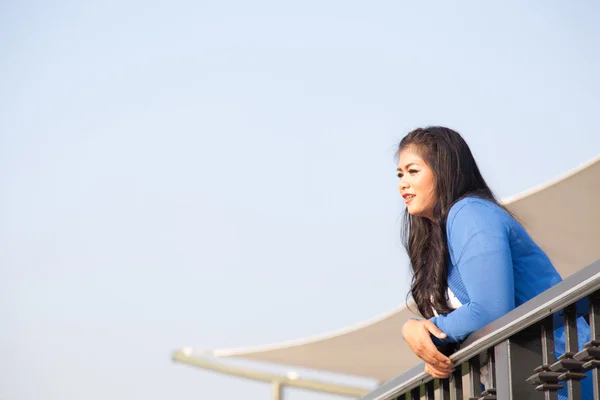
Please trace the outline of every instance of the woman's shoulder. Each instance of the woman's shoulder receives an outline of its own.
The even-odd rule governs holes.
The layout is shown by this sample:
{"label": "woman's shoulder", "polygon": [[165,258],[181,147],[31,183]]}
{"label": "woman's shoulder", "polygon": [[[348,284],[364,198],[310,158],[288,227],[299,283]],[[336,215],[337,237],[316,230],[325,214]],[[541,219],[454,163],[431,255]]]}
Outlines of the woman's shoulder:
{"label": "woman's shoulder", "polygon": [[462,225],[467,224],[470,226],[478,225],[478,223],[487,225],[492,224],[509,224],[511,219],[509,214],[500,206],[493,201],[474,196],[469,196],[459,200],[453,204],[448,214],[447,223],[447,228],[450,230],[457,223]]}
{"label": "woman's shoulder", "polygon": [[463,214],[473,213],[484,214],[495,213],[502,214],[507,212],[504,209],[494,202],[490,200],[479,197],[473,196],[467,196],[454,203],[451,208],[449,212],[449,216],[455,216],[460,213]]}

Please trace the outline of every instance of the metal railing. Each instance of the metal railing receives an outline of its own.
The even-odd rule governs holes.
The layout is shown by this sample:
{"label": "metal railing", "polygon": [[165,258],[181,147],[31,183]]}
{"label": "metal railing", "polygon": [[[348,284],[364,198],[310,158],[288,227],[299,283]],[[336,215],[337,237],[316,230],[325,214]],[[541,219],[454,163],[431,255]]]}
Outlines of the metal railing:
{"label": "metal railing", "polygon": [[[470,335],[455,353],[450,356],[456,368],[452,376],[446,379],[434,379],[424,372],[424,364],[420,364],[397,377],[392,379],[360,398],[362,400],[408,400],[424,399],[459,400],[466,399],[492,400],[559,399],[557,390],[566,388],[568,399],[581,399],[581,381],[593,380],[593,398],[600,400],[600,288],[600,259],[495,321]],[[590,339],[583,350],[578,351],[577,320],[577,302],[587,298],[589,307],[585,315],[590,328]],[[554,331],[558,323],[564,321],[565,353],[557,360],[555,356]]]}

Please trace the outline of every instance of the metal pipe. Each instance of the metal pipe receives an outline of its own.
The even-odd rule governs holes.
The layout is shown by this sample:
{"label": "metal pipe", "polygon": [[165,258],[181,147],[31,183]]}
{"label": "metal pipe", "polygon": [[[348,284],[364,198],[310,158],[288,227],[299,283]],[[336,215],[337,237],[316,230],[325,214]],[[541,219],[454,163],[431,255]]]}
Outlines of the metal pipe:
{"label": "metal pipe", "polygon": [[186,355],[181,349],[173,353],[172,359],[177,362],[237,377],[270,383],[273,385],[273,390],[275,390],[275,382],[281,390],[285,386],[293,387],[318,392],[327,393],[356,398],[363,396],[371,390],[369,389],[305,379],[263,372],[246,368],[232,366],[202,358]]}

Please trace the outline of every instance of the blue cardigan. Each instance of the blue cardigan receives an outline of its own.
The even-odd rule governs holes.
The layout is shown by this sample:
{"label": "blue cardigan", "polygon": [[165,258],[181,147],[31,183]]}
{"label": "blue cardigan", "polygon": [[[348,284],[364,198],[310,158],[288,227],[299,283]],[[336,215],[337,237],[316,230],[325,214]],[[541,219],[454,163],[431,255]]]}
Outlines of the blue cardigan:
{"label": "blue cardigan", "polygon": [[[446,230],[450,261],[448,265],[447,276],[448,286],[463,306],[447,314],[434,317],[429,319],[447,335],[446,339],[440,340],[432,336],[432,340],[438,345],[462,341],[471,333],[481,328],[548,289],[561,281],[561,277],[547,256],[531,238],[522,226],[503,209],[490,201],[474,197],[467,197],[459,201],[452,206],[447,219]],[[564,326],[555,326],[555,351],[557,357],[565,352]],[[583,318],[578,318],[578,343],[580,350],[589,339],[589,327]],[[588,378],[582,388],[590,383]]]}
{"label": "blue cardigan", "polygon": [[500,317],[561,281],[561,277],[547,256],[530,237],[522,226],[505,211],[491,201],[473,197],[468,197],[459,201],[452,206],[447,219],[446,229],[450,260],[447,272],[447,284],[463,306],[448,314],[430,319],[449,336],[439,343],[455,343],[463,340],[471,333]]}

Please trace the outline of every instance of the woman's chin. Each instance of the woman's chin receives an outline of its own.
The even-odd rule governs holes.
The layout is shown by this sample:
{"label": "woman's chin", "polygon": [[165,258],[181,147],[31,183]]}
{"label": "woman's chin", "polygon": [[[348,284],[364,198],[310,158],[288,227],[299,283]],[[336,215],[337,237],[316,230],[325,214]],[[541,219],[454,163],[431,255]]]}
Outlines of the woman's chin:
{"label": "woman's chin", "polygon": [[420,213],[418,209],[411,205],[407,205],[407,207],[406,208],[408,213],[413,216],[420,216]]}
{"label": "woman's chin", "polygon": [[407,208],[407,212],[412,216],[418,217],[429,218],[426,213],[423,212],[423,210],[418,210]]}

